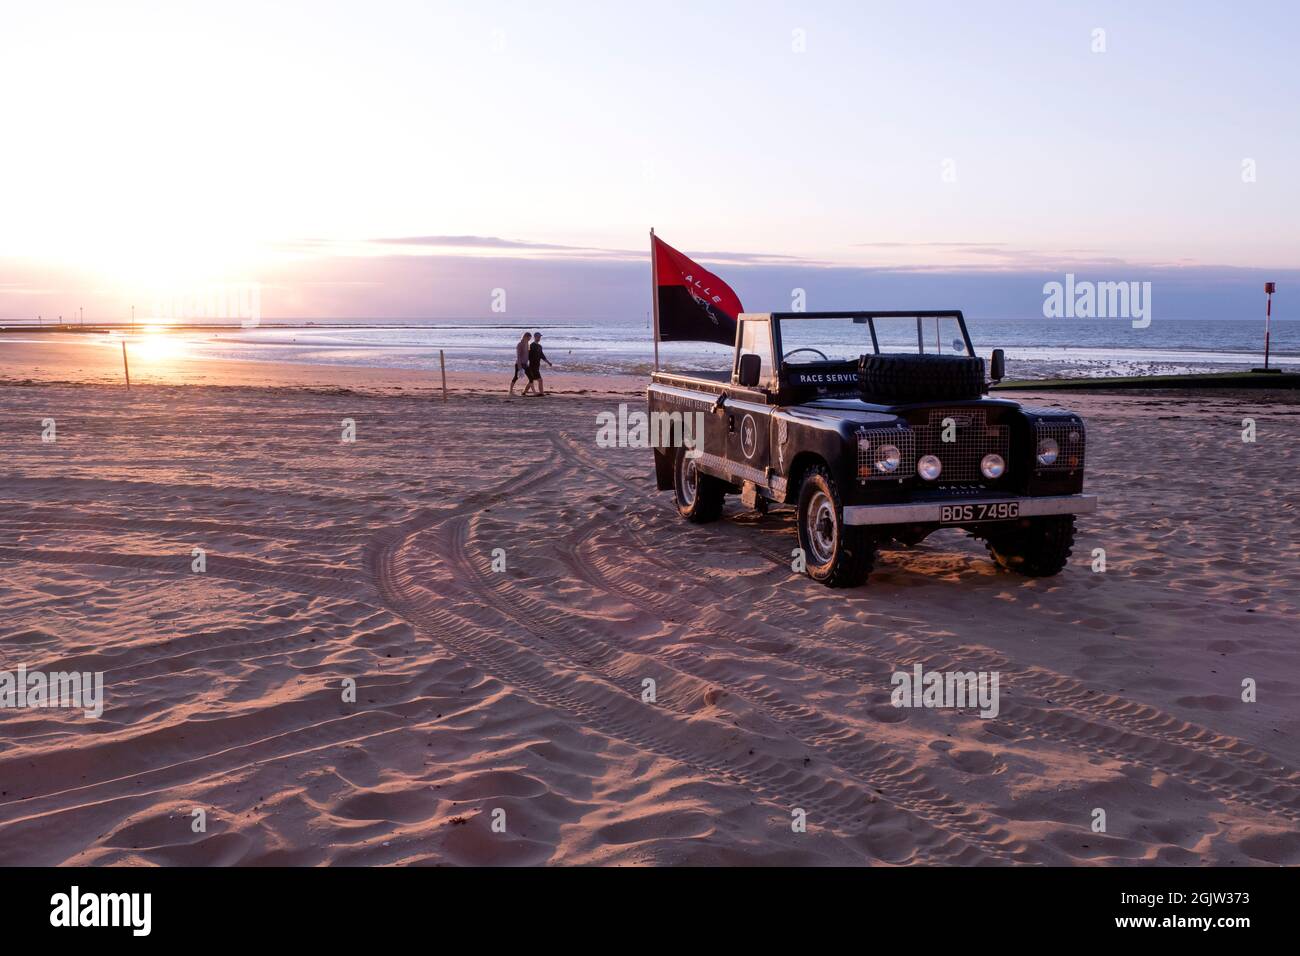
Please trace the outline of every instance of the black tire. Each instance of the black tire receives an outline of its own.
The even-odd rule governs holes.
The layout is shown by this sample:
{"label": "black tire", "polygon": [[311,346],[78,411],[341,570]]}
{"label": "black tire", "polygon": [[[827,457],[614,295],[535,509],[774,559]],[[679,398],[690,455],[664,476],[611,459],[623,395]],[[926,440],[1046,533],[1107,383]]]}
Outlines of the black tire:
{"label": "black tire", "polygon": [[1073,515],[1023,519],[1016,528],[985,535],[985,544],[995,561],[1002,567],[1030,577],[1048,577],[1056,575],[1068,564],[1074,541],[1075,527]]}
{"label": "black tire", "polygon": [[946,401],[978,398],[985,392],[984,361],[977,357],[950,355],[873,354],[864,356],[859,360],[858,379],[860,389],[867,398],[885,402]]}
{"label": "black tire", "polygon": [[872,568],[875,555],[875,542],[864,530],[844,524],[842,502],[835,482],[824,467],[816,466],[805,473],[801,485],[798,508],[798,527],[799,545],[804,555],[806,572],[812,579],[831,587],[853,587],[864,583]]}
{"label": "black tire", "polygon": [[725,497],[725,484],[718,479],[699,471],[696,467],[696,460],[685,457],[688,449],[684,447],[677,447],[674,464],[674,490],[677,509],[682,516],[694,523],[708,523],[716,520],[721,516]]}

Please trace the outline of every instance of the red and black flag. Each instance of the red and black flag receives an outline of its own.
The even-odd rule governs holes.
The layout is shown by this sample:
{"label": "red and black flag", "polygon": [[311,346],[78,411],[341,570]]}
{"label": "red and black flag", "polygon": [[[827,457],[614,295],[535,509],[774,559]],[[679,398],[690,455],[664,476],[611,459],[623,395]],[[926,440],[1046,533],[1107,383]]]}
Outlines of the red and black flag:
{"label": "red and black flag", "polygon": [[657,341],[705,341],[731,345],[735,343],[736,317],[744,310],[736,293],[724,282],[655,236],[651,231],[652,263],[656,296]]}

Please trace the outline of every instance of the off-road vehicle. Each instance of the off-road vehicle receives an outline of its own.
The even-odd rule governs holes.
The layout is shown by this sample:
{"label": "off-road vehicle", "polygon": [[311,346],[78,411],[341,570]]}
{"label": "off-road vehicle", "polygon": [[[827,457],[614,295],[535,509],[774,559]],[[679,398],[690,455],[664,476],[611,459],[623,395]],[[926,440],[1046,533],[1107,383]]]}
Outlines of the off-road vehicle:
{"label": "off-road vehicle", "polygon": [[[703,413],[702,437],[668,427],[652,429],[657,488],[674,491],[678,512],[692,523],[718,520],[727,494],[739,494],[747,507],[795,506],[799,540],[809,576],[832,587],[860,585],[871,569],[877,547],[892,542],[912,546],[940,528],[958,527],[983,540],[999,565],[1030,576],[1051,576],[1065,567],[1073,544],[1075,514],[1095,510],[1096,497],[1083,494],[1087,430],[1079,415],[1057,409],[1035,409],[990,396],[984,361],[976,356],[961,311],[748,313],[738,316],[734,358],[730,372],[683,374],[657,370],[647,391],[651,418],[667,421]],[[990,379],[1003,378],[1004,356],[999,348],[991,354]]]}

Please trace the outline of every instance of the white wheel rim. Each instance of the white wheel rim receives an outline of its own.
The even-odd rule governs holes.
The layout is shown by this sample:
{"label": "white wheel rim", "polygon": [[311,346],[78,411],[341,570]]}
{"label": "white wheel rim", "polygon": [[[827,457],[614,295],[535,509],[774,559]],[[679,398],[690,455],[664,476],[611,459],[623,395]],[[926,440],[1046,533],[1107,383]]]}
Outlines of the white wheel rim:
{"label": "white wheel rim", "polygon": [[694,501],[696,496],[698,483],[698,473],[695,460],[689,458],[684,461],[682,484],[682,494],[683,502],[689,507]]}
{"label": "white wheel rim", "polygon": [[806,514],[808,543],[816,564],[827,564],[834,558],[837,534],[837,526],[834,505],[830,497],[821,491],[817,491],[810,500]]}

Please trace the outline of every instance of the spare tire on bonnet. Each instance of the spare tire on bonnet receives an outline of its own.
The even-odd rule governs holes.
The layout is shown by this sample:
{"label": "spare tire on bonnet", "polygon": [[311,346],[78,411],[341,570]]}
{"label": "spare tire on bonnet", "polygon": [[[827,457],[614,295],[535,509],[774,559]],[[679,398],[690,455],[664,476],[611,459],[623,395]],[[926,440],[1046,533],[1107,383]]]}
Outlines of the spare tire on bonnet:
{"label": "spare tire on bonnet", "polygon": [[859,359],[858,382],[865,399],[891,403],[960,400],[980,397],[984,393],[985,371],[983,358],[953,355],[896,354],[866,354]]}

